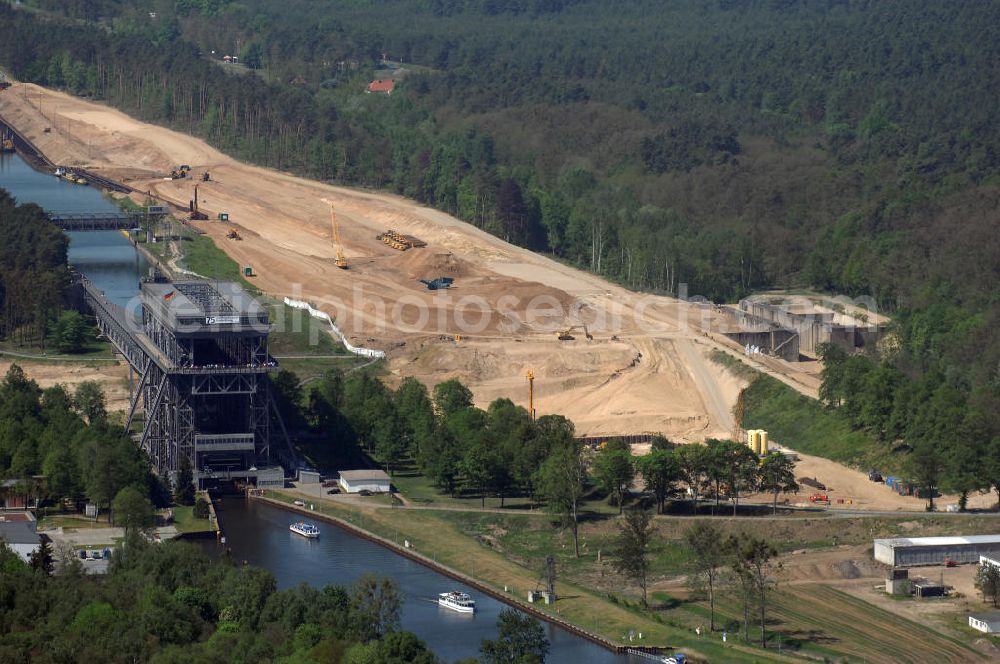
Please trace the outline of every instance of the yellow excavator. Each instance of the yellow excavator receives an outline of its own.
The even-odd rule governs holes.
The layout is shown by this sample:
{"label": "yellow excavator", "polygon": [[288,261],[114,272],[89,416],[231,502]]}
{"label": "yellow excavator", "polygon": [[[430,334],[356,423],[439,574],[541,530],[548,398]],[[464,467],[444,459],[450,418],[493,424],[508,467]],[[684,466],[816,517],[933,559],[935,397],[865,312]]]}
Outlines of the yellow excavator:
{"label": "yellow excavator", "polygon": [[573,340],[576,338],[572,335],[573,329],[582,328],[588,341],[593,341],[593,335],[589,331],[586,324],[584,324],[571,326],[557,332],[557,338],[561,341],[566,341]]}
{"label": "yellow excavator", "polygon": [[349,266],[343,250],[339,232],[339,226],[333,203],[329,199],[321,199],[330,206],[332,236],[336,250],[336,254],[334,262],[335,266],[341,269],[348,270]]}

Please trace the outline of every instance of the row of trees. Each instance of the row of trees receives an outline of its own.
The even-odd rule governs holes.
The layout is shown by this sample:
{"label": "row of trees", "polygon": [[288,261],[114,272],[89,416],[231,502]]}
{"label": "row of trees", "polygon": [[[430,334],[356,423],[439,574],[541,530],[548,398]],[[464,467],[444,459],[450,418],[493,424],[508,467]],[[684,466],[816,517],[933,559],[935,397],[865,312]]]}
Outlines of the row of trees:
{"label": "row of trees", "polygon": [[[775,547],[765,539],[747,534],[732,534],[727,536],[711,522],[700,520],[685,533],[684,543],[690,555],[690,572],[688,579],[693,588],[707,593],[709,602],[710,630],[716,630],[715,609],[717,594],[728,589],[736,593],[742,609],[743,638],[750,641],[750,623],[757,621],[760,628],[760,646],[766,648],[766,616],[768,596],[776,583],[776,575],[782,570]],[[613,567],[627,579],[638,584],[641,590],[643,607],[648,604],[647,589],[650,566],[648,550],[656,534],[650,513],[639,509],[627,510],[619,526],[612,561]]]}
{"label": "row of trees", "polygon": [[729,588],[736,590],[742,607],[744,639],[750,640],[749,628],[755,611],[759,622],[761,647],[766,647],[766,615],[768,594],[774,587],[781,566],[775,547],[765,539],[747,534],[724,536],[722,532],[711,523],[700,521],[685,533],[685,541],[692,555],[692,574],[689,578],[695,587],[703,588],[708,593],[710,613],[710,630],[715,631],[715,598],[720,591]]}

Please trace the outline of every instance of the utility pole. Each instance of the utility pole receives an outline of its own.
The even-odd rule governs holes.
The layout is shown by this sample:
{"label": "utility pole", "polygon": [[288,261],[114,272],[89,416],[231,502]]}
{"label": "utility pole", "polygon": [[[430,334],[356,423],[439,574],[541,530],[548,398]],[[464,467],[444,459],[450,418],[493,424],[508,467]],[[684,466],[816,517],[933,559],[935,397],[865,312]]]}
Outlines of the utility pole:
{"label": "utility pole", "polygon": [[527,371],[527,378],[529,382],[529,413],[533,421],[535,420],[535,410],[533,406],[533,389],[534,375],[532,370]]}

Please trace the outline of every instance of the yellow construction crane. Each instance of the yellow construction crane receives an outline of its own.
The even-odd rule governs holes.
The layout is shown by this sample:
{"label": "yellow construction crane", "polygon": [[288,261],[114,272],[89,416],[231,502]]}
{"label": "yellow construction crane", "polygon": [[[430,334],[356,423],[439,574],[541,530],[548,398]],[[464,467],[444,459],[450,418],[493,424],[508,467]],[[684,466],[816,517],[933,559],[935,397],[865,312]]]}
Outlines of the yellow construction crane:
{"label": "yellow construction crane", "polygon": [[329,199],[321,199],[330,206],[332,235],[336,251],[335,264],[338,268],[346,270],[349,266],[343,251],[342,245],[339,232],[339,226],[333,203]]}
{"label": "yellow construction crane", "polygon": [[533,406],[533,384],[535,376],[532,370],[529,370],[526,376],[529,382],[529,412],[533,421],[535,418],[535,410]]}

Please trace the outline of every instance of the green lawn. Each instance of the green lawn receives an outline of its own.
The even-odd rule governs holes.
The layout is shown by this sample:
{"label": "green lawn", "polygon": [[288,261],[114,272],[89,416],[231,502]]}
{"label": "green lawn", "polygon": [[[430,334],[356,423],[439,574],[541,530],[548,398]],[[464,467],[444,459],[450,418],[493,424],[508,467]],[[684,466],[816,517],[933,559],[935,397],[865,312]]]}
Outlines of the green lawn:
{"label": "green lawn", "polygon": [[174,525],[180,533],[213,532],[214,530],[210,519],[205,519],[195,518],[193,514],[193,506],[176,506],[172,508],[174,517]]}
{"label": "green lawn", "polygon": [[39,530],[44,529],[62,528],[67,529],[80,529],[107,528],[109,525],[106,520],[96,521],[82,515],[53,515],[41,517],[38,520],[37,526]]}

